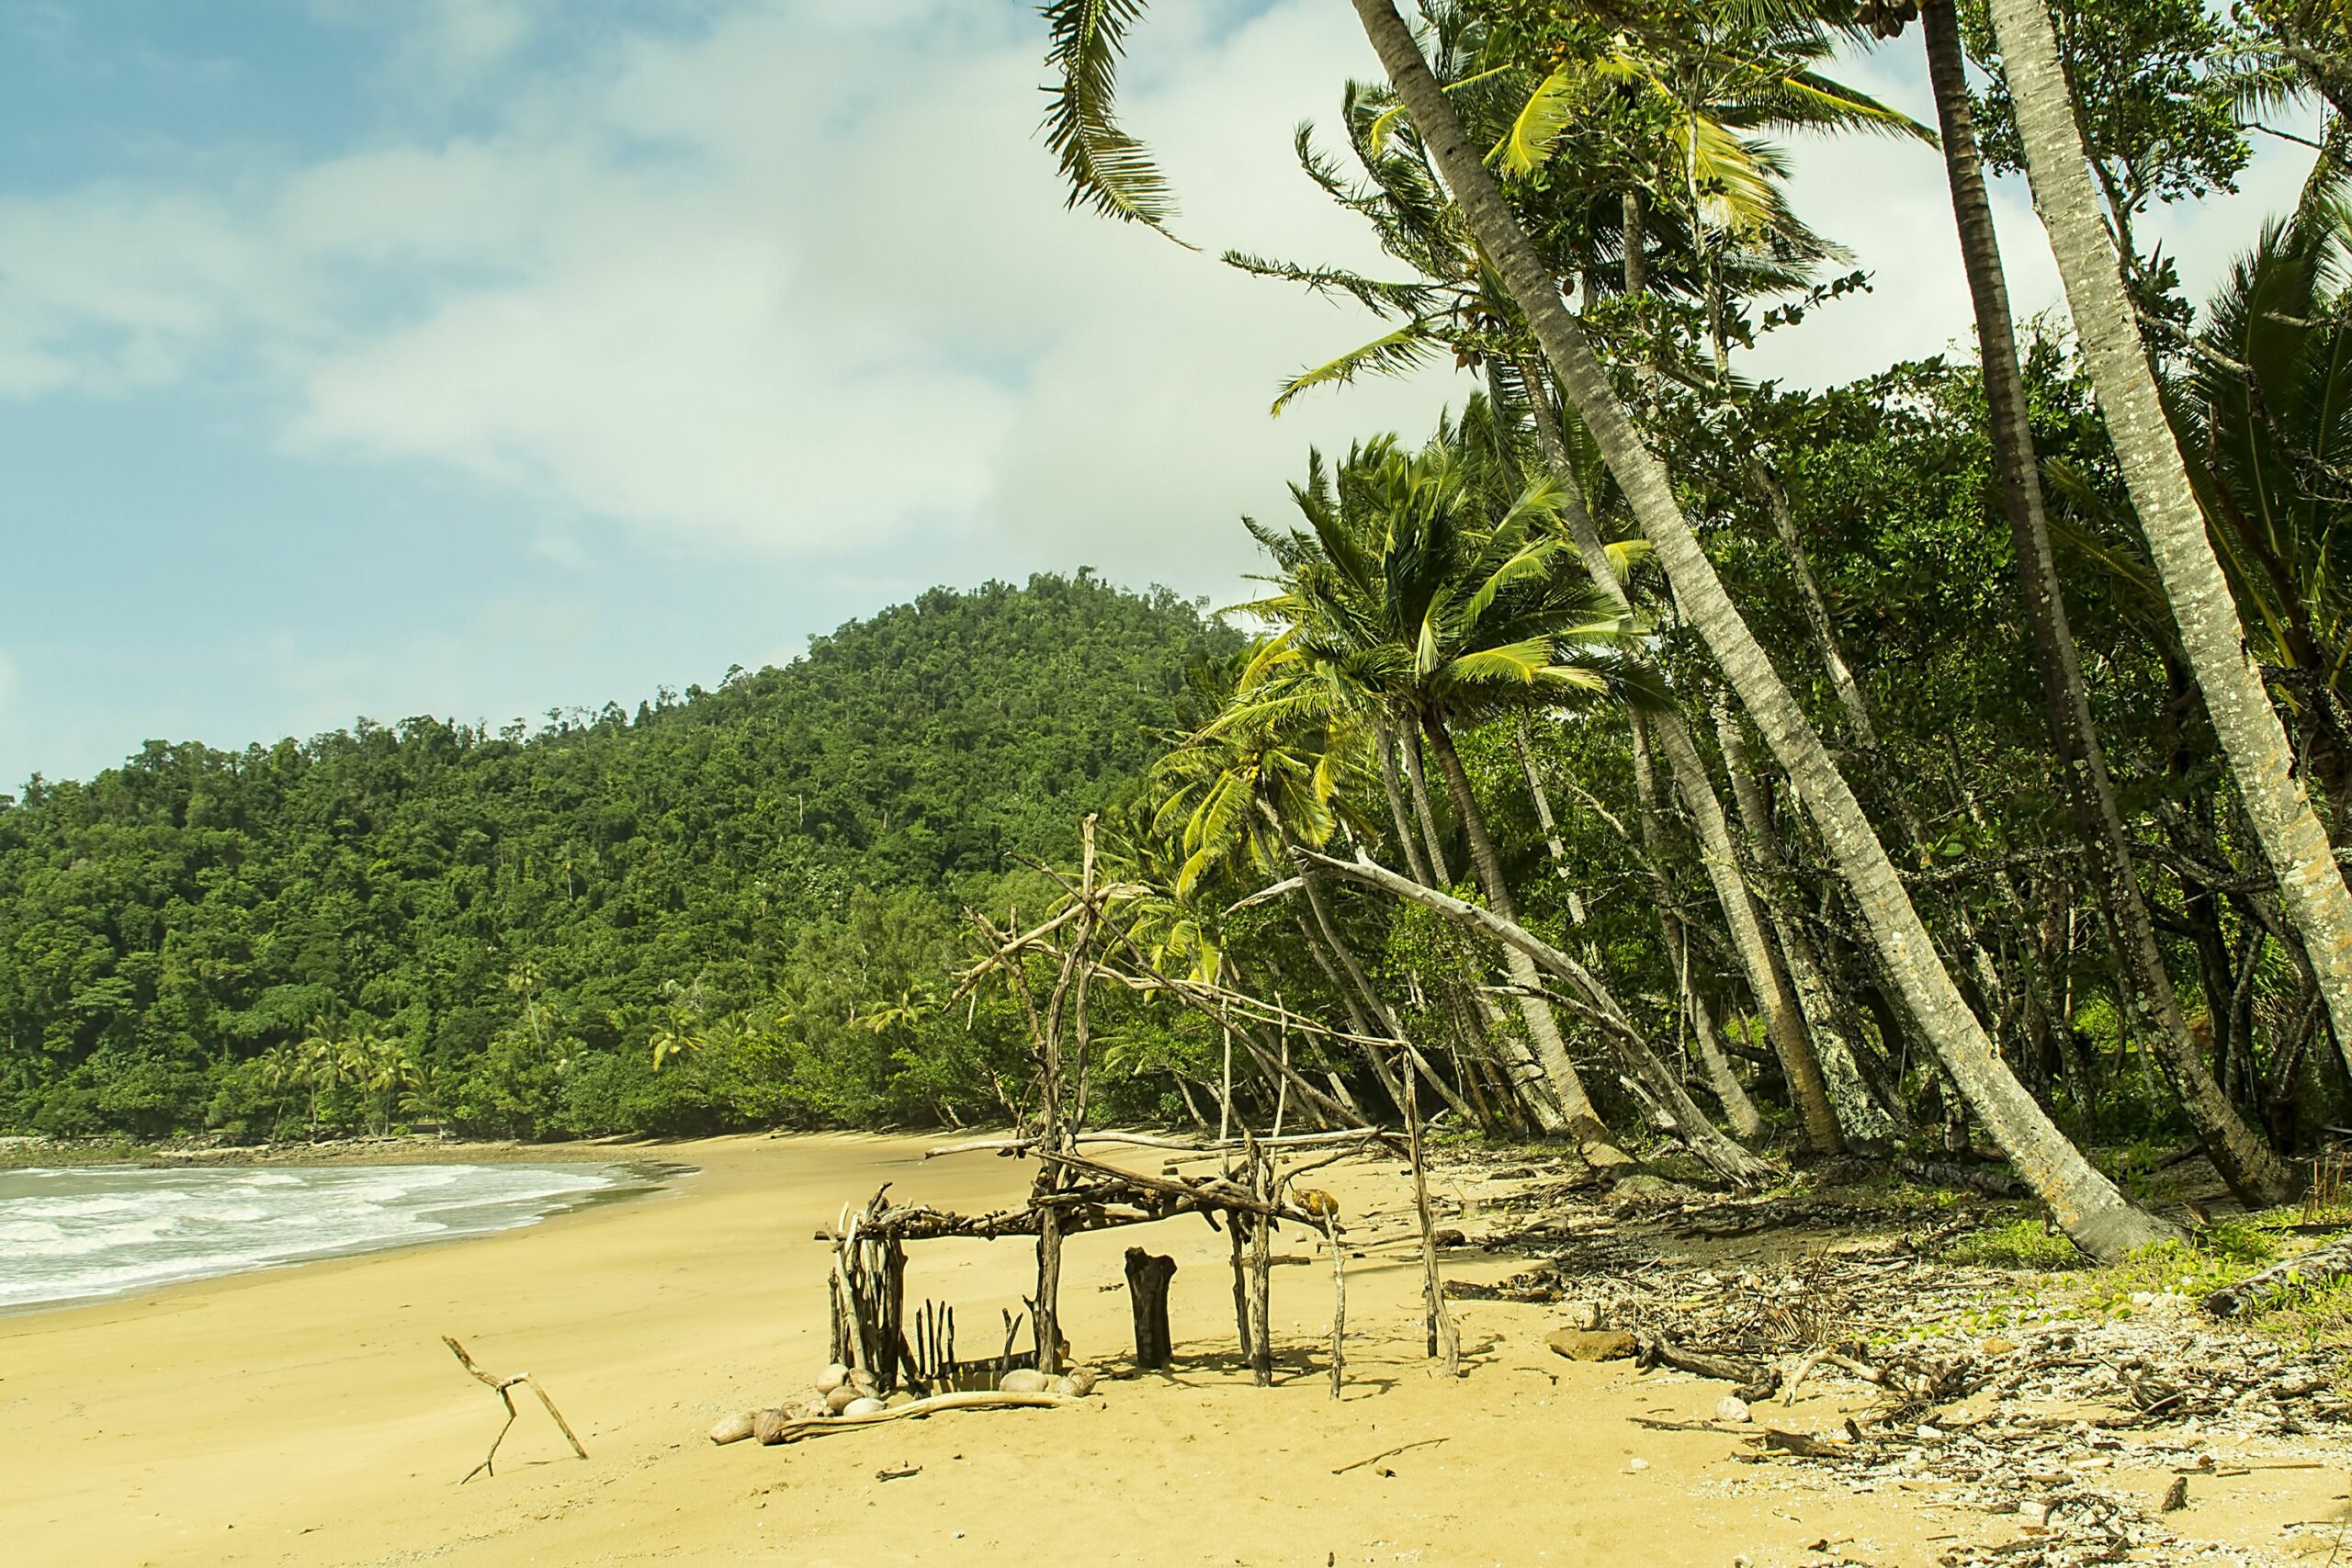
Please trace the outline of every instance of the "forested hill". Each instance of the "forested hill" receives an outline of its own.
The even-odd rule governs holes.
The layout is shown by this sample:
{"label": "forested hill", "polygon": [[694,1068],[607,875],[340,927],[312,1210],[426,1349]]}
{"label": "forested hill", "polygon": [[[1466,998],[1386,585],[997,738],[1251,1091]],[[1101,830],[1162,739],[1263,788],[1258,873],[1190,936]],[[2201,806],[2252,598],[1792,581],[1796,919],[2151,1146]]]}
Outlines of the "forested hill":
{"label": "forested hill", "polygon": [[[0,1124],[64,1133],[441,1122],[524,1134],[860,1117],[909,1110],[936,1089],[879,1031],[841,1025],[936,982],[961,902],[1006,872],[1008,853],[1066,853],[1076,817],[1128,791],[1156,751],[1189,655],[1235,639],[1172,593],[1126,593],[1084,575],[926,595],[813,641],[807,658],[652,702],[492,732],[428,717],[234,751],[159,743],[86,784],[32,784],[0,817]],[[677,1070],[652,1075],[653,1042],[666,1043]]]}

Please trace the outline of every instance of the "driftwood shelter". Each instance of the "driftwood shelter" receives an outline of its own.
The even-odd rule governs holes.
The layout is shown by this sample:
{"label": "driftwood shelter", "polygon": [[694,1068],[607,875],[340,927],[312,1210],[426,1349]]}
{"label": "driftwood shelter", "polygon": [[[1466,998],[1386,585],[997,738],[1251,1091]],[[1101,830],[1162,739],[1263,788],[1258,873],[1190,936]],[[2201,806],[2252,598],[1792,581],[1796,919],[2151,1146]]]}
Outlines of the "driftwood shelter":
{"label": "driftwood shelter", "polygon": [[[1091,1053],[1088,993],[1098,983],[1163,995],[1210,1016],[1229,1032],[1254,1021],[1329,1032],[1254,998],[1163,974],[1123,926],[1118,906],[1132,890],[1099,879],[1091,818],[1081,826],[1081,864],[1075,878],[1055,874],[1067,896],[1054,917],[1025,931],[974,916],[987,954],[959,976],[958,998],[987,983],[1005,985],[1028,1023],[1035,1089],[1034,1112],[1013,1134],[933,1149],[933,1156],[986,1153],[1036,1161],[1036,1178],[1021,1207],[971,1216],[890,1200],[888,1186],[817,1238],[831,1244],[831,1351],[836,1365],[862,1371],[885,1394],[903,1389],[924,1396],[997,1387],[1016,1370],[1051,1377],[1068,1371],[1069,1352],[1057,1321],[1063,1242],[1069,1235],[1198,1217],[1229,1236],[1236,1329],[1241,1353],[1261,1384],[1272,1382],[1271,1280],[1273,1232],[1285,1221],[1321,1235],[1333,1259],[1335,1300],[1331,1352],[1332,1395],[1341,1386],[1346,1272],[1337,1202],[1298,1182],[1310,1171],[1385,1145],[1409,1158],[1420,1217],[1429,1348],[1453,1372],[1458,1355],[1437,1271],[1409,1069],[1404,1136],[1363,1123],[1315,1133],[1183,1139],[1084,1129]],[[931,1239],[1035,1237],[1038,1276],[1020,1314],[1006,1310],[980,1345],[959,1341],[952,1305],[906,1299],[907,1247]],[[1173,1353],[1167,1297],[1175,1260],[1135,1246],[1125,1257],[1139,1367],[1164,1368]],[[1163,1150],[1179,1156],[1151,1175],[1109,1164],[1100,1155],[1115,1147]],[[1302,1098],[1313,1094],[1326,1121],[1348,1111],[1298,1079]],[[1407,1050],[1401,1041],[1350,1039],[1362,1048]],[[1184,1174],[1183,1165],[1215,1159],[1215,1174]]]}

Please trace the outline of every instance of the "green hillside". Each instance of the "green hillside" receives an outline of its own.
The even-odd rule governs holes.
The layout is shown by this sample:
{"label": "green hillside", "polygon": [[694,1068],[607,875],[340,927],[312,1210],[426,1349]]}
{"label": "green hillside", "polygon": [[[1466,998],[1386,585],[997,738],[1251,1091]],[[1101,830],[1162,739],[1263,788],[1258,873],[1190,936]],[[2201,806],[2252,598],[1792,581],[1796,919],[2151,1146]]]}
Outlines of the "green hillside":
{"label": "green hillside", "polygon": [[428,716],[235,751],[158,742],[85,784],[34,782],[0,816],[0,1125],[62,1133],[279,1129],[429,1121],[526,1134],[949,1114],[986,1091],[959,1018],[950,1032],[922,1002],[955,950],[963,901],[988,896],[1018,856],[1066,853],[1076,817],[1128,792],[1158,749],[1188,654],[1235,640],[1172,593],[1128,593],[1081,575],[926,595],[813,641],[807,658],[656,701],[491,732]]}

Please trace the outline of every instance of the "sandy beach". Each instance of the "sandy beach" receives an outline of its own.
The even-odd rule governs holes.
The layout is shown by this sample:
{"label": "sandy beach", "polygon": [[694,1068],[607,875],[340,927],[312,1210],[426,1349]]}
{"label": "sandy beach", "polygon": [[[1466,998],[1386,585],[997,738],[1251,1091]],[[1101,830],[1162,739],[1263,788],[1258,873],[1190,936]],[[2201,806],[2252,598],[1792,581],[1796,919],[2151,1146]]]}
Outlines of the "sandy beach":
{"label": "sandy beach", "polygon": [[[1197,1221],[1079,1238],[1066,1264],[1063,1318],[1076,1355],[1109,1372],[1099,1396],[1071,1409],[954,1415],[770,1448],[710,1446],[702,1433],[721,1414],[791,1398],[824,1358],[824,1253],[811,1231],[888,1179],[895,1196],[972,1208],[1016,1200],[1026,1168],[983,1155],[922,1162],[929,1139],[813,1136],[715,1140],[651,1151],[697,1169],[667,1190],[494,1235],[297,1267],[0,1321],[0,1558],[22,1565],[776,1562],[794,1563],[1661,1563],[1929,1562],[1953,1539],[2014,1539],[2014,1521],[1961,1518],[1898,1490],[1860,1497],[1740,1461],[1749,1448],[1726,1432],[1643,1427],[1711,1414],[1720,1384],[1561,1359],[1544,1348],[1545,1309],[1498,1301],[1459,1303],[1469,1376],[1445,1384],[1422,1361],[1405,1188],[1391,1162],[1344,1165],[1331,1181],[1351,1229],[1350,1382],[1335,1405],[1325,1375],[1331,1277],[1321,1246],[1289,1235],[1273,1297],[1283,1381],[1261,1392],[1236,1366],[1224,1240]],[[1034,1277],[1026,1244],[944,1243],[917,1249],[908,1290],[956,1302],[963,1324],[990,1323]],[[2343,1477],[2303,1470],[2208,1487],[2194,1520],[2201,1535],[2276,1545],[2279,1520],[2323,1517]],[[1122,1378],[1131,1343],[1119,1254],[1138,1238],[1176,1256],[1174,1374]],[[527,1404],[493,1476],[458,1485],[498,1428],[498,1405],[438,1342],[458,1336],[488,1368],[541,1378],[588,1446],[583,1462]],[[1796,1427],[1835,1425],[1835,1401],[1807,1398],[1774,1417]],[[1500,1278],[1506,1258],[1451,1265],[1457,1278]]]}

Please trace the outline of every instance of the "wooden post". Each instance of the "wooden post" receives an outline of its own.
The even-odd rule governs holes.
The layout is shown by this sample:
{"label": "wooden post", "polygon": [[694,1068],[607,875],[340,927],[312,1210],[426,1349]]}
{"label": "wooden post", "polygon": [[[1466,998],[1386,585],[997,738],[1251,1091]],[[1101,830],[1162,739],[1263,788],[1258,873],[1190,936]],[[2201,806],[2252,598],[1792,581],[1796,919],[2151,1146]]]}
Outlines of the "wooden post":
{"label": "wooden post", "polygon": [[1440,1359],[1443,1372],[1449,1377],[1459,1376],[1459,1346],[1442,1289],[1427,1189],[1424,1153],[1414,1075],[1407,1073],[1404,1077],[1408,1141],[1423,1261],[1428,1356]]}
{"label": "wooden post", "polygon": [[[1271,1242],[1275,1222],[1261,1214],[1252,1224],[1249,1302],[1249,1316],[1252,1337],[1251,1360],[1255,1382],[1261,1387],[1272,1383],[1272,1358],[1271,1343]],[[1252,1140],[1248,1150],[1251,1164],[1250,1192],[1261,1202],[1272,1203],[1272,1156]]]}
{"label": "wooden post", "polygon": [[1341,1397],[1343,1376],[1343,1346],[1346,1313],[1345,1255],[1338,1235],[1336,1207],[1325,1207],[1322,1216],[1334,1269],[1335,1289],[1334,1311],[1331,1330],[1330,1375],[1330,1397],[1336,1401]]}
{"label": "wooden post", "polygon": [[1282,1072],[1277,1084],[1277,1094],[1271,1135],[1280,1139],[1283,1126],[1289,1084],[1290,1056],[1290,1033],[1287,1008],[1279,990],[1274,1000],[1283,1016],[1279,1031],[1279,1049]]}
{"label": "wooden post", "polygon": [[1233,1031],[1228,1021],[1223,1028],[1223,1059],[1218,1139],[1221,1144],[1230,1138],[1232,1107],[1232,1056]]}
{"label": "wooden post", "polygon": [[1169,1292],[1177,1265],[1173,1257],[1151,1254],[1139,1246],[1126,1248],[1125,1268],[1134,1324],[1137,1368],[1144,1370],[1166,1369],[1172,1362],[1172,1340],[1169,1312]]}
{"label": "wooden post", "polygon": [[1230,1240],[1233,1294],[1240,1356],[1246,1361],[1254,1359],[1251,1325],[1248,1302],[1247,1279],[1244,1258],[1245,1228],[1252,1218],[1235,1212],[1228,1212],[1227,1217]]}

